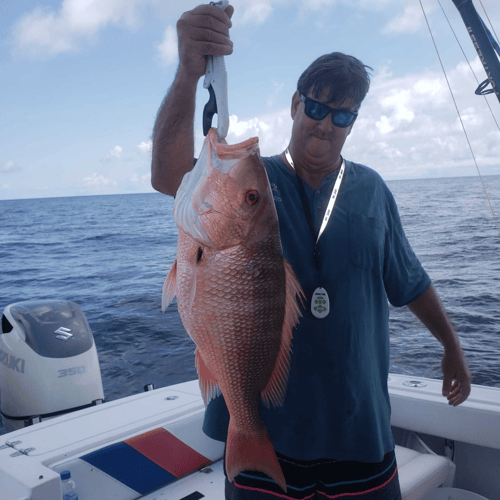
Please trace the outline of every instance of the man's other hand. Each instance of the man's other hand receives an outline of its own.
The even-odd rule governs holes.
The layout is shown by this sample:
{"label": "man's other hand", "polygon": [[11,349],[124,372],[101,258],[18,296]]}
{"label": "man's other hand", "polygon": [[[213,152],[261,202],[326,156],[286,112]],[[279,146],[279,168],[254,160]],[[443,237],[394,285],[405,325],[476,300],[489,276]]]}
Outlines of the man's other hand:
{"label": "man's other hand", "polygon": [[461,348],[451,350],[445,350],[442,361],[443,385],[442,394],[447,398],[450,405],[456,406],[464,402],[470,394],[471,390],[471,374],[469,370],[465,356]]}

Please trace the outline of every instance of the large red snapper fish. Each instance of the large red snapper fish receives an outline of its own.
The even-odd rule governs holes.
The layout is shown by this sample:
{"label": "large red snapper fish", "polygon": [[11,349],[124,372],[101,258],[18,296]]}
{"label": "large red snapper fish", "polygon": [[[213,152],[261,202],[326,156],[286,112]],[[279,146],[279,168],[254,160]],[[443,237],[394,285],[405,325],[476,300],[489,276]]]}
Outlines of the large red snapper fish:
{"label": "large red snapper fish", "polygon": [[295,274],[282,253],[277,214],[266,171],[259,154],[258,137],[235,145],[219,142],[216,129],[211,128],[206,138],[199,158],[193,170],[185,175],[176,196],[174,207],[174,217],[179,229],[177,257],[165,281],[163,289],[162,310],[166,309],[176,295],[183,326],[196,344],[195,363],[205,405],[222,392],[230,415],[226,451],[226,469],[230,482],[242,470],[258,470],[269,476],[286,492],[286,483],[267,430],[259,415],[258,398],[267,406],[283,406],[290,363],[292,332],[301,315],[296,297],[302,301],[303,293]]}

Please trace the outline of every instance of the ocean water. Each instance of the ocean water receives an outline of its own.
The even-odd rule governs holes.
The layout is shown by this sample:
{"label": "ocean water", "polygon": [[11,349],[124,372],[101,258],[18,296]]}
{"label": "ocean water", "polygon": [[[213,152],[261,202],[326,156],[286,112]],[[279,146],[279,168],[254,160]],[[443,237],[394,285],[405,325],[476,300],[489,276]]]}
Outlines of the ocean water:
{"label": "ocean water", "polygon": [[[99,357],[105,398],[110,401],[141,392],[145,384],[152,383],[158,388],[195,379],[194,344],[185,332],[175,305],[161,313],[161,292],[164,279],[176,255],[177,229],[172,217],[173,199],[160,194],[144,194],[0,201],[0,309],[14,302],[35,299],[68,299],[78,304],[86,316],[94,335]],[[496,227],[479,178],[458,178],[393,181],[387,183],[395,196],[409,241],[432,279],[459,336],[470,366],[473,383],[500,388],[500,235]],[[391,307],[390,329],[391,341],[391,372],[441,379],[442,346],[407,309]],[[486,176],[484,180],[495,212],[500,218],[500,176]],[[0,421],[0,435],[4,432]]]}

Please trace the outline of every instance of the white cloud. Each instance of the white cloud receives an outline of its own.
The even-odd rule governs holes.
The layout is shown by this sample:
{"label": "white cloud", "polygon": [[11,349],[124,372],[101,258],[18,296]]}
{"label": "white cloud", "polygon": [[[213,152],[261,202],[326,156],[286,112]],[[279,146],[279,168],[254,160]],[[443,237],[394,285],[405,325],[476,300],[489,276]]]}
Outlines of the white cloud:
{"label": "white cloud", "polygon": [[138,150],[143,154],[151,154],[152,150],[152,140],[147,140],[149,141],[142,141],[137,147]]}
{"label": "white cloud", "polygon": [[381,100],[380,103],[383,109],[389,109],[393,110],[393,114],[396,120],[402,121],[403,120],[411,122],[415,116],[413,111],[409,109],[410,99],[410,90],[400,89],[396,91],[393,91],[391,95]]}
{"label": "white cloud", "polygon": [[[477,112],[477,110],[473,106],[463,110],[461,114],[461,118],[463,122],[466,127],[476,127],[480,126],[485,122],[481,114]],[[458,116],[456,120],[459,120]]]}
{"label": "white cloud", "polygon": [[138,12],[139,0],[64,0],[58,12],[54,12],[48,9],[35,8],[32,12],[24,15],[16,24],[13,31],[13,40],[16,51],[34,56],[39,55],[53,55],[74,50],[78,47],[82,38],[90,38],[96,34],[98,30],[112,23],[135,27],[139,21]]}
{"label": "white cloud", "polygon": [[[182,7],[161,4],[156,0],[63,0],[58,10],[37,7],[20,18],[13,29],[13,47],[17,53],[33,56],[52,56],[78,49],[83,41],[95,38],[99,31],[112,24],[134,28],[138,26],[141,20],[140,11],[149,7],[156,8],[168,23],[162,42],[156,46],[161,61],[166,64],[175,63],[178,57],[176,29],[171,22],[176,22],[182,13]],[[284,0],[235,0],[237,22],[244,24],[260,24],[266,21],[273,10],[272,3],[283,3]]]}
{"label": "white cloud", "polygon": [[392,33],[411,32],[415,32],[419,30],[424,19],[421,8],[419,3],[415,2],[409,4],[405,1],[405,8],[403,13],[395,17],[383,28],[382,32],[386,34]]}
{"label": "white cloud", "polygon": [[[436,177],[440,176],[475,175],[475,166],[444,77],[441,72],[430,72],[394,78],[386,68],[373,78],[371,88],[352,133],[343,149],[346,157],[374,168],[387,178]],[[483,98],[475,95],[474,90],[477,85],[467,65],[461,63],[448,72],[448,77],[480,169],[484,173],[500,173],[498,155],[500,132],[494,130],[495,126]],[[477,57],[472,64],[476,70],[480,62]]]}
{"label": "white cloud", "polygon": [[394,128],[390,123],[388,117],[384,115],[382,115],[379,120],[375,124],[376,126],[379,130],[381,134],[387,134],[391,132]]}
{"label": "white cloud", "polygon": [[[97,33],[112,24],[132,28],[138,27],[141,21],[141,11],[151,8],[167,26],[163,39],[156,47],[161,60],[166,64],[174,63],[177,59],[177,39],[174,26],[184,9],[182,2],[166,2],[159,0],[62,0],[59,9],[43,8],[37,7],[20,18],[13,29],[13,48],[17,53],[34,56],[50,56],[78,49],[84,41],[95,39]],[[295,4],[298,18],[307,12],[316,12],[321,16],[325,11],[333,9],[340,5],[362,13],[363,10],[396,12],[394,16],[381,31],[386,34],[393,34],[418,31],[423,26],[423,17],[419,3],[412,0],[405,0],[403,10],[400,0],[293,0],[231,0],[235,8],[233,25],[263,24],[271,18],[275,9],[282,7],[289,7],[291,2]],[[429,16],[437,9],[434,0],[424,0],[424,6]],[[495,13],[492,6],[490,10],[495,24]],[[486,4],[494,0],[483,0]],[[320,17],[316,23],[322,24]]]}
{"label": "white cloud", "polygon": [[324,9],[333,7],[339,4],[347,6],[356,9],[362,8],[372,10],[377,10],[383,8],[395,0],[299,0],[299,3],[302,8],[318,11],[324,11]]}
{"label": "white cloud", "polygon": [[7,174],[19,171],[22,169],[14,162],[15,161],[9,160],[4,165],[0,167],[0,173],[5,174]]}
{"label": "white cloud", "polygon": [[287,108],[272,113],[266,114],[259,117],[255,117],[245,120],[241,120],[235,115],[230,115],[230,122],[228,134],[226,138],[228,144],[235,144],[246,140],[252,137],[259,137],[259,146],[262,157],[276,154],[282,152],[288,144],[290,139],[292,123],[290,117],[290,110]]}
{"label": "white cloud", "polygon": [[138,173],[134,173],[132,177],[129,179],[130,183],[131,183],[137,187],[146,188],[151,189],[151,173],[150,172],[143,174],[139,175]]}
{"label": "white cloud", "polygon": [[87,188],[107,188],[119,185],[115,180],[108,178],[101,174],[94,172],[91,176],[83,179],[84,186]]}
{"label": "white cloud", "polygon": [[178,59],[178,55],[177,36],[175,28],[170,25],[166,28],[163,41],[157,47],[157,48],[161,61],[167,65],[177,61]]}
{"label": "white cloud", "polygon": [[[228,144],[236,144],[253,137],[259,137],[259,145],[261,156],[267,156],[274,155],[283,151],[287,146],[290,140],[292,123],[290,117],[290,108],[285,108],[275,112],[242,120],[235,115],[230,115],[230,123],[228,133],[226,140]],[[195,156],[200,152],[205,138],[202,134],[195,135]],[[216,120],[214,120],[214,127],[216,124]]]}
{"label": "white cloud", "polygon": [[107,156],[106,158],[109,160],[116,159],[120,159],[122,155],[123,151],[123,149],[121,146],[117,145],[113,147],[113,148]]}
{"label": "white cloud", "polygon": [[[266,21],[266,20],[273,11],[272,2],[265,0],[252,0],[250,1],[239,2],[238,5],[243,8],[243,10],[240,18],[242,24],[252,23],[257,24],[261,24]],[[238,13],[237,20],[240,15]]]}
{"label": "white cloud", "polygon": [[[399,33],[413,33],[418,31],[425,22],[425,19],[420,2],[412,0],[404,0],[404,11],[393,18],[386,24],[382,30],[382,33],[386,34]],[[437,7],[435,3],[432,3],[427,0],[421,1],[428,19]],[[392,7],[396,9],[400,3],[399,1],[395,6],[393,3]]]}
{"label": "white cloud", "polygon": [[442,103],[443,98],[447,91],[445,82],[438,78],[420,78],[413,86],[414,91],[418,94],[424,95],[427,98],[431,97],[434,99],[439,98]]}

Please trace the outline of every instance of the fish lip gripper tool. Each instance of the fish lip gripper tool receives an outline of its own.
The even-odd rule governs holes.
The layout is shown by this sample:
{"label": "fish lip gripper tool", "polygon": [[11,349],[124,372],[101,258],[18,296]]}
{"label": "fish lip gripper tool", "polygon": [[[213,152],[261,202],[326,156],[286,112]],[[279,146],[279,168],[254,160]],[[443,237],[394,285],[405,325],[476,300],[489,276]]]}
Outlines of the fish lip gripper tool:
{"label": "fish lip gripper tool", "polygon": [[[204,108],[203,115],[203,132],[205,137],[212,125],[213,116],[216,112],[218,116],[217,129],[217,133],[220,141],[227,136],[229,126],[228,97],[227,72],[223,56],[206,56],[207,61],[206,72],[203,87],[209,90],[210,97]],[[217,2],[210,2],[210,5],[214,5],[224,10],[229,4],[229,0],[221,0]]]}

